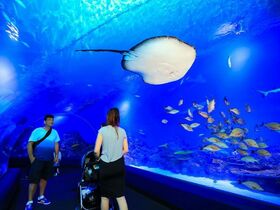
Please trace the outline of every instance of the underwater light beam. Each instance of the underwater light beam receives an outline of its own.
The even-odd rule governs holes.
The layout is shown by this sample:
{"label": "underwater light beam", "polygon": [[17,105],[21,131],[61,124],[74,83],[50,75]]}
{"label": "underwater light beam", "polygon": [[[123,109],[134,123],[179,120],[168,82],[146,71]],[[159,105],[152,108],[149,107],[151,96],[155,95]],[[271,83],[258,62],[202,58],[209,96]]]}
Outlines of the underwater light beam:
{"label": "underwater light beam", "polygon": [[3,92],[4,88],[6,90],[11,90],[15,88],[15,70],[13,65],[8,59],[4,57],[0,57],[0,93]]}
{"label": "underwater light beam", "polygon": [[228,58],[228,66],[229,68],[234,70],[238,70],[242,69],[242,68],[246,63],[250,55],[250,49],[246,47],[242,47],[235,50]]}
{"label": "underwater light beam", "polygon": [[129,101],[125,101],[121,103],[123,104],[120,105],[120,111],[122,116],[127,115],[128,112],[130,107],[130,102]]}
{"label": "underwater light beam", "polygon": [[0,85],[3,85],[9,82],[13,77],[13,68],[12,66],[7,59],[3,58],[0,57]]}

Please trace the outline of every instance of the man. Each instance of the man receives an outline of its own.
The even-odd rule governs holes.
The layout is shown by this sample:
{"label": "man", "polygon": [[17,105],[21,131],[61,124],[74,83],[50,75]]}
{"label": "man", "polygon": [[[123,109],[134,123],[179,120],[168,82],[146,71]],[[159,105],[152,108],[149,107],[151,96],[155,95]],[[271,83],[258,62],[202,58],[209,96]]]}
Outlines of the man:
{"label": "man", "polygon": [[[50,178],[53,174],[53,161],[56,162],[58,161],[59,145],[60,138],[56,130],[52,128],[54,121],[54,115],[46,115],[44,118],[44,127],[37,128],[33,131],[31,135],[27,146],[29,159],[31,164],[29,178],[30,182],[29,187],[28,201],[26,204],[25,210],[32,210],[33,198],[37,188],[39,182],[40,191],[37,203],[45,205],[49,205],[51,203],[44,195],[47,183],[48,178]],[[53,153],[55,150],[55,158]]]}

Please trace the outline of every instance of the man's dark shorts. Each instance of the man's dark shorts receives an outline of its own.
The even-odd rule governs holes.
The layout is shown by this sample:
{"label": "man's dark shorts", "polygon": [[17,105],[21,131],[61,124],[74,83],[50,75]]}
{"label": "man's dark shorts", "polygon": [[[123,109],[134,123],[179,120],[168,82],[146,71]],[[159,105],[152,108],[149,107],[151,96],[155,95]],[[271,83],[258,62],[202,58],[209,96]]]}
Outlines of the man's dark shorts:
{"label": "man's dark shorts", "polygon": [[40,180],[41,179],[48,180],[53,174],[53,162],[51,161],[47,161],[39,160],[35,159],[32,163],[30,169],[29,177],[30,183],[33,183],[38,184]]}

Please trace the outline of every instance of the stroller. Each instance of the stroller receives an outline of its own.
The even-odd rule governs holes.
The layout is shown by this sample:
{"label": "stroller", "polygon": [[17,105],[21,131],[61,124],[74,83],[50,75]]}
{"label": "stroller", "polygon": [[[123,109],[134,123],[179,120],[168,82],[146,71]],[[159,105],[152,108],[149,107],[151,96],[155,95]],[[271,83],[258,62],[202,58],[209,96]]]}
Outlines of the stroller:
{"label": "stroller", "polygon": [[[81,180],[78,184],[79,197],[80,203],[80,209],[83,210],[100,210],[101,201],[101,197],[99,183],[99,163],[97,159],[93,150],[91,150],[86,153],[82,158],[81,164],[82,170],[82,176]],[[113,203],[110,199],[110,205],[109,209],[112,210],[116,210],[119,208],[113,207],[117,205],[116,204],[115,199]]]}

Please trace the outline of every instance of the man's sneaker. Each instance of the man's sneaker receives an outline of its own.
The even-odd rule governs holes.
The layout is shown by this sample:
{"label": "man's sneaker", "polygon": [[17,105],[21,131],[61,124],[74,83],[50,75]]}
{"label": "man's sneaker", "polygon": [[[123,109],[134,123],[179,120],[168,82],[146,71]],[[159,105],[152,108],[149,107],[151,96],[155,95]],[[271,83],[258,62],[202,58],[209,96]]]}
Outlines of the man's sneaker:
{"label": "man's sneaker", "polygon": [[40,199],[39,197],[37,201],[38,204],[49,205],[51,203],[47,198],[43,197],[43,198]]}
{"label": "man's sneaker", "polygon": [[27,203],[25,207],[25,210],[32,210],[32,203]]}

